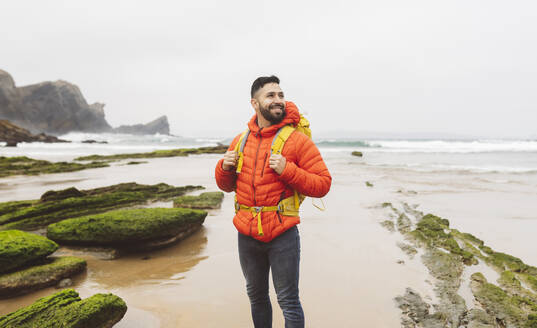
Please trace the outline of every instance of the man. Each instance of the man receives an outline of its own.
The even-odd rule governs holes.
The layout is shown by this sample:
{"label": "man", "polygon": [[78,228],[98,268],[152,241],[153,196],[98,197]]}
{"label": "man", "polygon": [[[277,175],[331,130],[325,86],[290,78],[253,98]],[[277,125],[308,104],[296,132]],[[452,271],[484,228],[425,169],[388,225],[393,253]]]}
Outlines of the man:
{"label": "man", "polygon": [[251,305],[252,319],[256,328],[272,327],[272,309],[269,297],[269,269],[271,271],[278,302],[283,311],[286,328],[304,327],[304,315],[299,298],[298,286],[299,280],[300,241],[297,226],[300,221],[297,208],[293,215],[276,207],[283,200],[292,198],[296,191],[303,195],[313,197],[323,197],[330,189],[331,177],[316,146],[309,137],[298,131],[294,131],[285,142],[281,154],[271,154],[272,141],[280,128],[287,125],[296,126],[300,120],[300,115],[296,106],[290,102],[286,102],[277,77],[260,77],[254,81],[251,90],[251,104],[256,113],[248,123],[249,134],[242,138],[241,143],[244,143],[242,163],[239,174],[236,169],[239,155],[235,149],[241,138],[242,133],[234,139],[225,155],[216,165],[215,174],[217,184],[224,192],[236,191],[236,213],[233,222],[238,230],[238,247],[241,266],[246,281],[247,291]]}

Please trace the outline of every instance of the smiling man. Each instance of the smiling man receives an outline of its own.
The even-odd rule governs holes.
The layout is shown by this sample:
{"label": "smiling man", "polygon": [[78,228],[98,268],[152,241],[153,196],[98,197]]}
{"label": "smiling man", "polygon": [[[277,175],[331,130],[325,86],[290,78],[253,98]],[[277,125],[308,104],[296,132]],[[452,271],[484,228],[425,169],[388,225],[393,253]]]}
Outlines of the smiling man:
{"label": "smiling man", "polygon": [[[251,305],[252,319],[256,328],[272,327],[272,310],[269,294],[269,271],[272,271],[272,277],[279,305],[283,311],[286,328],[297,327],[304,327],[304,315],[299,296],[299,277],[300,241],[297,225],[300,221],[298,195],[314,197],[323,197],[330,189],[331,177],[318,149],[309,137],[295,129],[283,128],[287,126],[296,127],[301,119],[298,109],[292,102],[286,102],[277,77],[258,77],[252,84],[251,93],[251,104],[256,113],[249,122],[247,131],[235,137],[224,157],[216,165],[215,176],[218,187],[227,192],[236,191],[235,214],[233,222],[238,231],[238,247],[241,266],[246,282],[247,292]],[[278,138],[284,138],[281,154],[271,152],[274,150],[273,141]],[[289,135],[282,137],[284,130],[290,131]]]}

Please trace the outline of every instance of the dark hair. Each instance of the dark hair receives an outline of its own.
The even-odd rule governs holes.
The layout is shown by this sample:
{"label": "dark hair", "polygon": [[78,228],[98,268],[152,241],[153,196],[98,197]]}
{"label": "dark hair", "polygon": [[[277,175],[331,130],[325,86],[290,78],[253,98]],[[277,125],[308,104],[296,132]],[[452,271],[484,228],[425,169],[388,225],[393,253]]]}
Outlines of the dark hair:
{"label": "dark hair", "polygon": [[273,75],[272,76],[265,77],[267,76],[258,77],[253,83],[251,89],[251,97],[254,98],[254,94],[265,85],[269,83],[274,83],[279,84],[280,82],[279,78]]}

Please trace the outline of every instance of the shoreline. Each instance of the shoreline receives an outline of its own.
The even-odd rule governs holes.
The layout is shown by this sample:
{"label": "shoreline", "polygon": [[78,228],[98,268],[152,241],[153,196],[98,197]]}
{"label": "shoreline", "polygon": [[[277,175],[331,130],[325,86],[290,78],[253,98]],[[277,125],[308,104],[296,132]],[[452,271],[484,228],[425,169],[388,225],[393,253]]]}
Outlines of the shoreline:
{"label": "shoreline", "polygon": [[[400,170],[365,166],[349,156],[348,160],[325,158],[334,178],[332,190],[324,200],[327,210],[321,213],[306,200],[299,228],[302,242],[301,281],[301,296],[309,327],[325,327],[332,324],[331,314],[338,313],[340,327],[353,327],[356,323],[356,312],[360,313],[360,324],[375,327],[399,327],[401,314],[393,299],[404,292],[410,286],[432,302],[436,301],[432,285],[426,283],[430,275],[417,254],[412,261],[396,246],[401,237],[390,233],[380,225],[386,215],[378,206],[384,202],[402,202],[419,205],[418,210],[450,219],[451,227],[474,234],[494,249],[519,257],[526,263],[537,265],[537,256],[526,246],[533,240],[530,231],[537,231],[536,205],[530,202],[531,195],[528,190],[537,183],[532,176],[524,184],[484,182],[485,174],[462,175],[450,172],[444,174],[407,172],[403,176]],[[147,261],[136,255],[114,261],[103,261],[88,257],[88,273],[74,279],[74,287],[84,297],[101,291],[111,291],[124,298],[129,308],[125,317],[115,327],[174,327],[178,325],[193,327],[250,326],[249,305],[236,249],[236,231],[231,222],[233,214],[232,195],[226,194],[221,210],[211,210],[201,231],[169,248],[153,252]],[[80,189],[88,189],[136,179],[136,183],[151,184],[163,182],[173,185],[204,185],[207,191],[217,191],[212,174],[219,155],[200,155],[195,157],[149,159],[148,164],[125,167],[117,165],[106,168],[39,176],[6,178],[0,182],[0,201],[38,198],[44,191],[74,186]],[[19,298],[0,301],[0,314],[5,314],[55,290],[51,288]],[[271,287],[275,326],[282,325],[281,314]],[[121,281],[129,281],[132,276],[140,276],[126,286]],[[374,187],[367,187],[364,181],[371,181]],[[525,219],[512,220],[507,214]]]}

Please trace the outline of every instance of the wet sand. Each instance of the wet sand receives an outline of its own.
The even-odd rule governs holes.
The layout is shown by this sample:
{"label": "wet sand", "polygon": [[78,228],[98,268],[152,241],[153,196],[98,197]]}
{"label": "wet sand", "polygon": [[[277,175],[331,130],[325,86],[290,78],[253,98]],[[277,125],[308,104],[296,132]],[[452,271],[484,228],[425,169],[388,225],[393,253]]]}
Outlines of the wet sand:
{"label": "wet sand", "polygon": [[[395,244],[402,239],[399,234],[390,233],[379,224],[386,214],[378,205],[384,202],[403,202],[419,205],[418,209],[450,219],[452,227],[474,234],[496,250],[520,257],[528,264],[537,265],[537,253],[531,245],[537,228],[536,175],[478,174],[463,172],[424,172],[365,165],[363,159],[337,157],[327,153],[325,158],[333,176],[332,190],[324,199],[326,212],[317,211],[307,199],[303,207],[302,223],[299,227],[302,245],[300,289],[308,327],[400,327],[400,311],[392,300],[409,286],[431,301],[435,299],[427,270],[422,264],[418,254],[412,261]],[[115,260],[100,260],[88,255],[83,255],[88,261],[88,272],[75,278],[73,287],[85,298],[99,292],[111,292],[123,298],[129,307],[126,316],[114,327],[251,327],[249,306],[237,252],[237,233],[231,222],[233,214],[233,194],[226,194],[221,210],[211,210],[201,231],[172,247],[148,253],[132,255]],[[208,191],[217,190],[213,177],[218,155],[202,155],[183,158],[150,159],[148,164],[125,166],[115,164],[111,167],[77,172],[29,177],[13,177],[0,180],[0,201],[38,198],[44,191],[74,186],[82,190],[122,182],[155,183],[163,182],[175,185],[198,184],[206,187]],[[0,315],[9,313],[57,290],[49,288],[29,295],[0,301]],[[274,327],[283,327],[282,315],[272,291]],[[375,186],[367,187],[364,181],[370,181]],[[62,247],[61,254],[70,252]]]}

